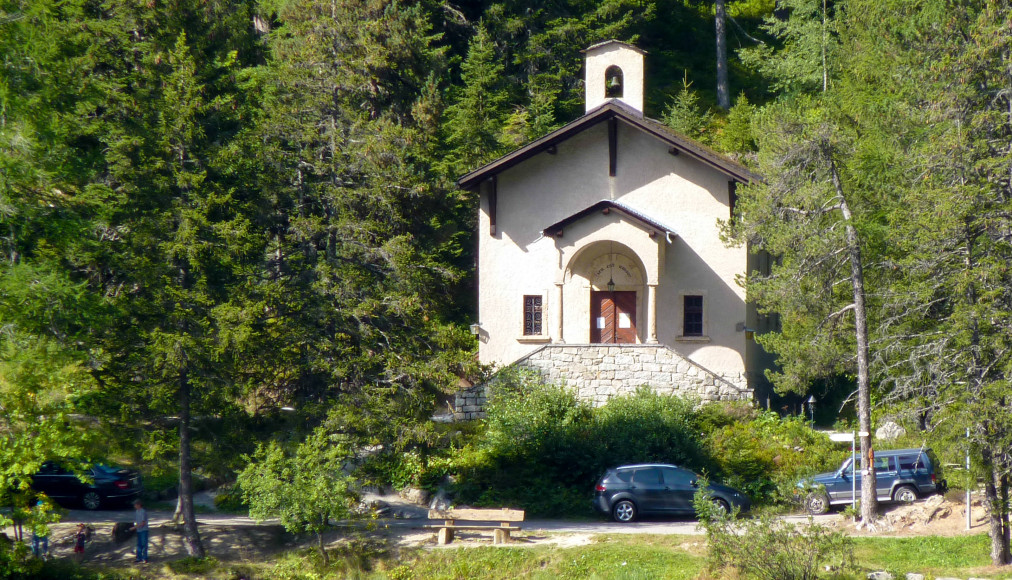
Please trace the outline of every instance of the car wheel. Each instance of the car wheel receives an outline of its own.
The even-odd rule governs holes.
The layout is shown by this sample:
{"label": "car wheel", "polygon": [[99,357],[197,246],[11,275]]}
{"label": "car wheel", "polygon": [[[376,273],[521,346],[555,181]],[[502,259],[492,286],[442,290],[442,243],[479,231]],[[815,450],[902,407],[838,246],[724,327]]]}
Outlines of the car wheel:
{"label": "car wheel", "polygon": [[805,500],[805,508],[809,513],[818,515],[827,513],[829,509],[829,499],[824,493],[814,492],[808,495]]}
{"label": "car wheel", "polygon": [[101,504],[101,497],[96,491],[87,491],[81,497],[81,501],[84,507],[89,510],[95,510],[99,508]]}
{"label": "car wheel", "polygon": [[626,523],[633,521],[636,516],[636,505],[630,500],[621,500],[613,506],[612,514],[615,521]]}
{"label": "car wheel", "polygon": [[894,493],[893,496],[894,501],[900,503],[911,503],[917,499],[917,494],[915,489],[910,486],[904,485],[897,488]]}
{"label": "car wheel", "polygon": [[712,505],[714,506],[716,514],[720,516],[724,516],[730,513],[730,508],[727,502],[722,499],[718,498],[712,498]]}

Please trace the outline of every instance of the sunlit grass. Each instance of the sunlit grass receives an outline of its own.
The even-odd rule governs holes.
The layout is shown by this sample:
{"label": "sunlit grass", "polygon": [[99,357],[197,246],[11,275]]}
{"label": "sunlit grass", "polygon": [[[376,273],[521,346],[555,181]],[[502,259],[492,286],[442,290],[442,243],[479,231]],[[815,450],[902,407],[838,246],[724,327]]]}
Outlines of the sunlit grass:
{"label": "sunlit grass", "polygon": [[[990,563],[990,542],[988,536],[983,534],[949,537],[929,536],[902,538],[880,538],[864,537],[854,538],[856,560],[862,566],[869,569],[886,570],[896,573],[912,572],[940,576],[962,576],[987,568]],[[995,576],[984,574],[991,578]]]}

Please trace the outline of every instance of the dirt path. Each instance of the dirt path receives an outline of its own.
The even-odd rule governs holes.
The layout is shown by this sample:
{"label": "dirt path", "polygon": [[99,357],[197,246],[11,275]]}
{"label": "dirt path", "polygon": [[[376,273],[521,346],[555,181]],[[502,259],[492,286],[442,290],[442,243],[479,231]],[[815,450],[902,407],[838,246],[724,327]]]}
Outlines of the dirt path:
{"label": "dirt path", "polygon": [[[967,532],[964,506],[937,496],[910,505],[886,507],[880,522],[872,528],[855,526],[853,521],[838,513],[815,516],[812,521],[856,535],[868,536],[957,535],[986,532],[985,512],[977,501],[972,514],[972,528]],[[263,561],[284,550],[307,544],[310,540],[291,536],[275,521],[258,523],[245,516],[212,513],[198,515],[199,530],[209,555],[223,561]],[[624,524],[607,521],[528,520],[523,523],[523,531],[513,535],[517,547],[547,545],[566,547],[590,543],[596,534],[618,534],[700,535],[694,519],[655,518]],[[116,521],[132,522],[132,510],[102,511],[70,510],[62,523],[53,526],[50,551],[55,558],[72,557],[73,537],[79,521],[87,524],[95,531],[86,548],[85,561],[115,566],[132,566],[134,545],[133,537],[118,543],[113,540],[111,530]],[[386,497],[387,513],[398,516],[366,523],[347,523],[328,534],[327,539],[333,546],[364,534],[395,546],[408,547],[429,547],[435,544],[435,532],[420,527],[431,522],[425,518],[426,508]],[[186,556],[181,528],[171,522],[172,512],[152,511],[149,515],[151,523],[150,558],[154,562],[178,559]],[[455,548],[490,544],[488,535],[479,533],[458,533],[457,540],[450,546]],[[783,518],[792,523],[805,524],[810,520],[807,515],[793,515]]]}

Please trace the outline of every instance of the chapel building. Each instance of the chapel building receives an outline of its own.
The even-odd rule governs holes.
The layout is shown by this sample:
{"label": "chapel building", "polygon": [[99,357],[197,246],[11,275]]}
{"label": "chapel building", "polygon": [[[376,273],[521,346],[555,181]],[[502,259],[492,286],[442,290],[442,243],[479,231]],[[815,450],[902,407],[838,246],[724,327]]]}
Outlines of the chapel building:
{"label": "chapel building", "polygon": [[[645,385],[662,393],[690,395],[704,401],[751,399],[755,381],[761,381],[767,358],[751,336],[761,323],[738,281],[762,256],[751,256],[745,246],[729,247],[721,241],[719,221],[732,219],[737,185],[760,179],[746,167],[644,116],[644,50],[612,39],[585,49],[586,114],[565,126],[459,178],[458,186],[479,193],[477,283],[479,357],[482,363],[513,364],[537,370],[550,382],[563,382],[596,405]],[[463,418],[471,418],[477,406],[457,404]]]}

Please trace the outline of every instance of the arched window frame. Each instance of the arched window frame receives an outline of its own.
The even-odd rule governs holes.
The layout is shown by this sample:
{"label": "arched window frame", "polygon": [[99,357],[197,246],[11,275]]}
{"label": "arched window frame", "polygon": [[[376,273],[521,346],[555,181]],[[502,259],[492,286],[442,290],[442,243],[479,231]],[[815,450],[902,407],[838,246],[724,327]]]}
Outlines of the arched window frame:
{"label": "arched window frame", "polygon": [[608,98],[622,98],[624,95],[624,74],[621,68],[616,65],[611,65],[606,68],[604,77],[605,89],[605,96]]}

